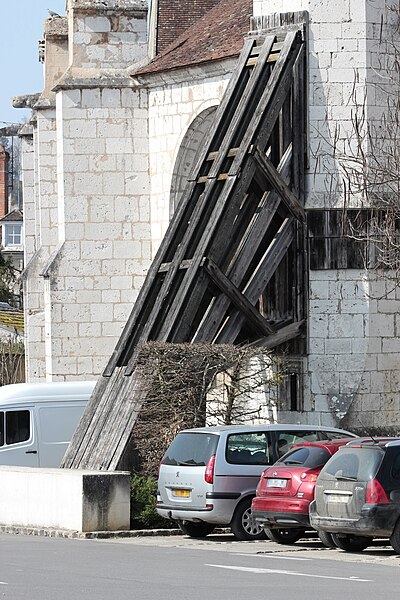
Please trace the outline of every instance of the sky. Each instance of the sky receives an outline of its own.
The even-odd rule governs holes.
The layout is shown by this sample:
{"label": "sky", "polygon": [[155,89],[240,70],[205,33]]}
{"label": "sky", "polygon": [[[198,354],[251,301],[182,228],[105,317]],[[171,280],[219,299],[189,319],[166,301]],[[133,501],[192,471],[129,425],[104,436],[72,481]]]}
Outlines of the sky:
{"label": "sky", "polygon": [[31,110],[16,109],[12,108],[12,96],[41,92],[43,88],[43,65],[38,62],[38,41],[43,38],[43,24],[48,16],[48,9],[65,16],[65,8],[66,0],[0,0],[0,64],[1,68],[0,89],[0,127],[4,126],[4,123],[19,123],[27,119],[31,115]]}

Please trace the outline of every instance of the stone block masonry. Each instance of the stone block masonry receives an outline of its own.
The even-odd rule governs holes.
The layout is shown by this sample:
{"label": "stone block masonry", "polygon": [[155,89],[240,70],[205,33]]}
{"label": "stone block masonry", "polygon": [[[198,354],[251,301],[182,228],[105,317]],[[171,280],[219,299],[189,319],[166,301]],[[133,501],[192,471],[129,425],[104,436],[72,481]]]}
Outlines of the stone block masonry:
{"label": "stone block masonry", "polygon": [[[149,210],[143,211],[142,207],[148,203],[147,130],[146,96],[139,89],[85,89],[60,90],[57,95],[57,131],[62,132],[57,149],[58,164],[62,165],[63,185],[58,195],[58,221],[63,223],[63,240],[43,271],[49,286],[48,298],[51,326],[48,339],[48,367],[53,378],[60,378],[67,372],[69,378],[100,375],[126,321],[138,290],[138,285],[149,268],[151,239],[150,235]],[[128,291],[122,303],[121,289]]]}

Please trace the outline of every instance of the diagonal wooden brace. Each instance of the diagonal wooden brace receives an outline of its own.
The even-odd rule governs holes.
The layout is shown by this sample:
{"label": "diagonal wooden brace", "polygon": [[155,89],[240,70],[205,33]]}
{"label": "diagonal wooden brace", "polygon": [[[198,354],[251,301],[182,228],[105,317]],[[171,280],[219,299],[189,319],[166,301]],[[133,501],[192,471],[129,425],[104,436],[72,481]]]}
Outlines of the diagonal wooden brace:
{"label": "diagonal wooden brace", "polygon": [[296,196],[284,180],[279,172],[265,154],[259,147],[254,147],[254,157],[258,166],[271,184],[273,188],[278,193],[289,210],[295,217],[297,219],[303,223],[305,223],[305,213],[304,209],[299,202]]}
{"label": "diagonal wooden brace", "polygon": [[211,279],[220,290],[222,292],[229,298],[234,305],[245,317],[248,322],[257,330],[263,331],[266,335],[270,335],[275,331],[262,316],[246,297],[242,293],[226,276],[212,260],[207,257],[204,262],[204,267]]}

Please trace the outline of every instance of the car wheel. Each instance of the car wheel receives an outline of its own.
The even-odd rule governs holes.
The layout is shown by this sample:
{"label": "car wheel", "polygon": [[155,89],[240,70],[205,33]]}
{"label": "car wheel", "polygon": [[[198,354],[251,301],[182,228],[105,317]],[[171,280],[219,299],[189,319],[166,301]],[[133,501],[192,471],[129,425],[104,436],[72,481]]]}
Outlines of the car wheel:
{"label": "car wheel", "polygon": [[179,527],[182,532],[190,537],[195,538],[205,538],[208,534],[212,533],[215,528],[215,525],[203,522],[199,523],[188,521],[183,521],[181,520],[177,522]]}
{"label": "car wheel", "polygon": [[323,545],[327,548],[335,548],[337,547],[334,541],[333,542],[332,534],[328,532],[322,531],[318,531],[318,535]]}
{"label": "car wheel", "polygon": [[359,552],[365,549],[371,544],[372,538],[357,536],[337,534],[333,533],[332,538],[336,546],[341,549],[350,552]]}
{"label": "car wheel", "polygon": [[251,512],[251,498],[247,498],[240,503],[237,507],[230,525],[232,532],[237,539],[246,541],[251,540],[256,540],[265,539],[265,533],[263,527],[255,522]]}
{"label": "car wheel", "polygon": [[390,542],[393,548],[397,554],[400,554],[400,520],[398,520],[395,526],[391,536],[390,538]]}
{"label": "car wheel", "polygon": [[266,528],[265,531],[268,539],[277,543],[282,544],[293,544],[299,540],[304,534],[305,530],[300,528],[278,529],[270,529]]}

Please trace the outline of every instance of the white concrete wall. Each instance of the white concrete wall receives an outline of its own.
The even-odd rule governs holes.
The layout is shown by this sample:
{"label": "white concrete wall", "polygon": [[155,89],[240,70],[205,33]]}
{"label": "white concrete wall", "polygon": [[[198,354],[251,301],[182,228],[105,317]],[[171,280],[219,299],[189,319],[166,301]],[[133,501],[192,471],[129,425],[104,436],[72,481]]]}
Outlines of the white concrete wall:
{"label": "white concrete wall", "polygon": [[123,472],[99,472],[75,470],[29,468],[0,466],[0,486],[2,490],[0,497],[0,524],[10,526],[64,529],[84,532],[126,530],[130,529],[130,474]]}

